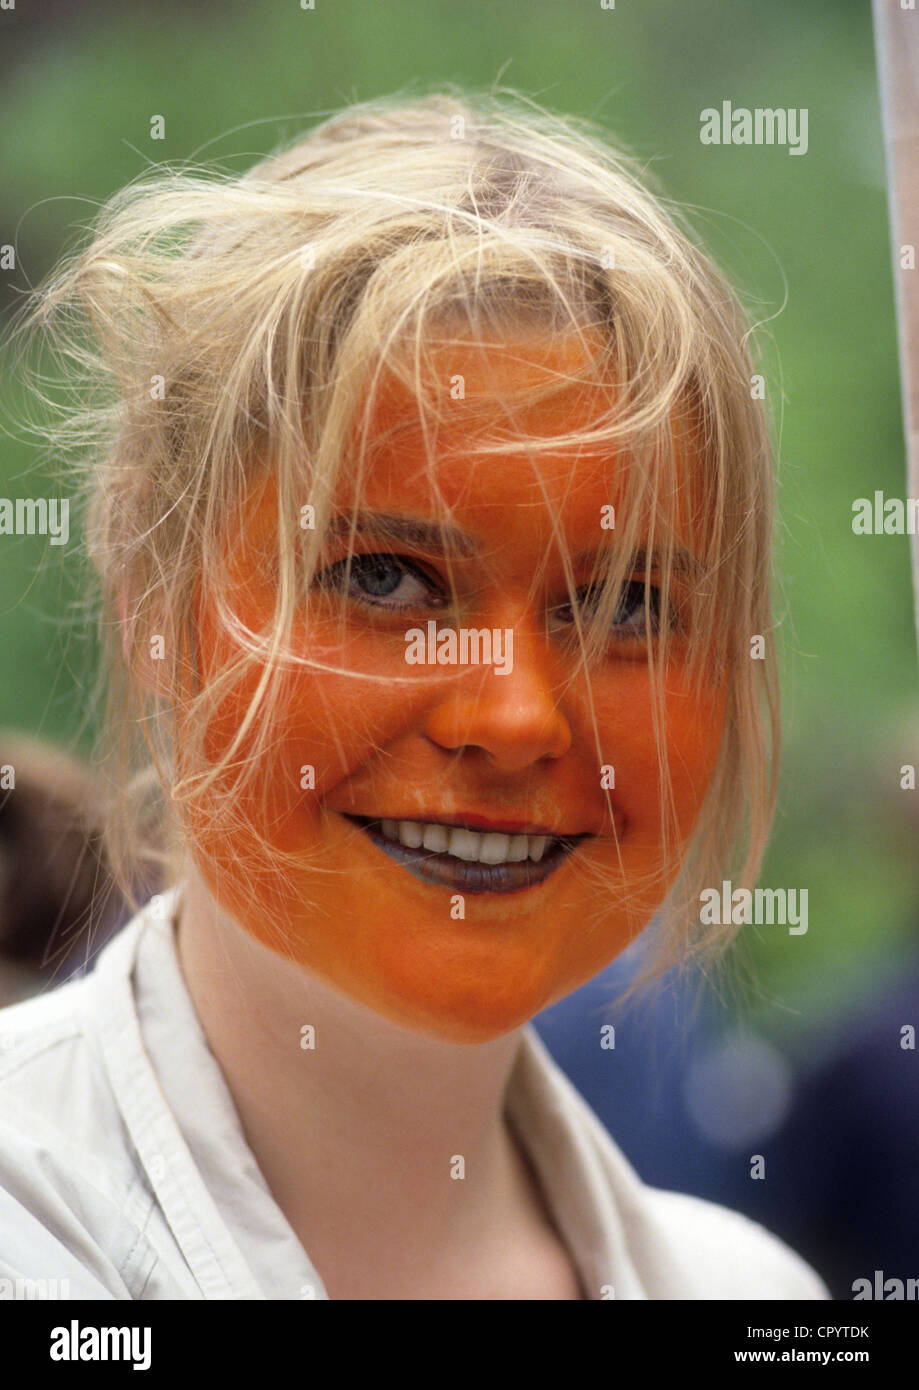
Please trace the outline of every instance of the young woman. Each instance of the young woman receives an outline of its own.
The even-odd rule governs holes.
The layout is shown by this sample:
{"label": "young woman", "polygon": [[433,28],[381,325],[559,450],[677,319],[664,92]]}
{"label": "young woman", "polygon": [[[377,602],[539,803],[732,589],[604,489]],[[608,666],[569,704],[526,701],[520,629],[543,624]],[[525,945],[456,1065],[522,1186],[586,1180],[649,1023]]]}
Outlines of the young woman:
{"label": "young woman", "polygon": [[[84,444],[88,538],[113,658],[109,728],[117,747],[109,844],[126,886],[157,852],[169,882],[101,954],[91,976],[5,1013],[0,1089],[0,1274],[66,1279],[71,1297],[332,1299],[823,1298],[815,1273],[766,1232],[726,1209],[645,1187],[526,1024],[536,1013],[596,975],[653,921],[657,969],[720,945],[728,928],[701,928],[698,895],[710,883],[753,883],[771,817],[776,704],[770,609],[771,464],[768,431],[751,377],[744,317],[732,293],[623,158],[590,129],[514,103],[443,96],[352,108],[238,179],[216,171],[157,172],[126,189],[102,213],[90,243],[41,288],[31,318],[91,392],[59,438]],[[594,1023],[599,1067],[614,1055]]]}

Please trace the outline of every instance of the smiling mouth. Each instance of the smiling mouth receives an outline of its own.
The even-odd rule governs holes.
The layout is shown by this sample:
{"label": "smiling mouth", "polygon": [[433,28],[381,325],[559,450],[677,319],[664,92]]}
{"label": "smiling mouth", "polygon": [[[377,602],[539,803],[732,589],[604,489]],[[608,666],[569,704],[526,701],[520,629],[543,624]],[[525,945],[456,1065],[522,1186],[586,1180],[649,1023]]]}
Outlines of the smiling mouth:
{"label": "smiling mouth", "polygon": [[453,824],[372,818],[340,813],[363,832],[379,849],[425,882],[448,887],[464,893],[502,893],[522,891],[542,883],[560,867],[583,841],[594,837],[589,834],[562,836],[481,832]]}

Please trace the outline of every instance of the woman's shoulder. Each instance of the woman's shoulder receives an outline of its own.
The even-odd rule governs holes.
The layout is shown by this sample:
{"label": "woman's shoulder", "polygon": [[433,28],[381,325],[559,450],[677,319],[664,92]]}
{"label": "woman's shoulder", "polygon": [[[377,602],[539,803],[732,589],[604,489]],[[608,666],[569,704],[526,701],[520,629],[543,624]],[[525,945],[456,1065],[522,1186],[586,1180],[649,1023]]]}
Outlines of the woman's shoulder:
{"label": "woman's shoulder", "polygon": [[0,1010],[0,1114],[9,1121],[17,1115],[28,1118],[35,1133],[69,1138],[75,1150],[114,1138],[118,1110],[98,1040],[99,1028],[112,1001],[98,975],[98,963],[123,954],[137,928],[134,922],[104,948],[91,972]]}
{"label": "woman's shoulder", "polygon": [[[130,1248],[131,1229],[124,1217],[135,1176],[123,1137],[117,1107],[87,1035],[85,1015],[91,989],[90,978],[82,978],[0,1011],[0,1279],[3,1289],[20,1281],[42,1297],[131,1297],[122,1280],[103,1264],[119,1264]],[[109,1237],[104,1255],[99,1237],[104,1230]],[[115,1232],[125,1232],[120,1244]]]}
{"label": "woman's shoulder", "polygon": [[88,1012],[92,1005],[93,982],[90,975],[57,986],[41,994],[0,1010],[0,1113],[8,1128],[27,1126],[37,1139],[71,1136],[75,1144],[81,1144],[89,1127],[85,1121],[87,1102],[91,1100],[94,1120],[108,1089],[86,1025]]}
{"label": "woman's shoulder", "polygon": [[645,1214],[637,1224],[632,1245],[650,1268],[657,1243],[667,1245],[668,1267],[661,1281],[665,1287],[673,1284],[674,1291],[649,1295],[655,1297],[737,1300],[818,1300],[831,1298],[828,1289],[812,1267],[772,1232],[739,1212],[688,1194],[643,1186]]}
{"label": "woman's shoulder", "polygon": [[539,1170],[558,1219],[591,1271],[587,1283],[601,1287],[601,1297],[660,1299],[827,1299],[830,1293],[814,1270],[779,1238],[740,1213],[700,1198],[646,1185],[591,1107],[564,1073],[533,1029],[527,1029],[510,1099],[511,1111]]}
{"label": "woman's shoulder", "polygon": [[[111,1004],[111,981],[98,977],[98,963],[91,973],[0,1011],[0,1297],[132,1299],[146,1286],[164,1284],[163,1296],[180,1296],[178,1283],[165,1278],[159,1251],[148,1237],[155,1226],[155,1199],[139,1163],[98,1038]],[[124,953],[132,942],[120,934],[103,949],[99,959]]]}

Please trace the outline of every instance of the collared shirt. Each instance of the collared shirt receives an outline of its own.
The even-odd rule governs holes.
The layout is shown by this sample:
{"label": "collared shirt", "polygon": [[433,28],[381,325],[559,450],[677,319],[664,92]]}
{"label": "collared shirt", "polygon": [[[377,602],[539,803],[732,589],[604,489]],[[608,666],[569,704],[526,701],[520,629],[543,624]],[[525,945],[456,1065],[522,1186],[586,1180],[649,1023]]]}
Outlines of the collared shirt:
{"label": "collared shirt", "polygon": [[[230,1091],[197,1017],[177,956],[173,919],[178,890],[173,889],[136,916],[102,951],[91,974],[0,1012],[0,1296],[93,1299],[326,1299],[322,1277],[275,1201],[245,1138]],[[534,1029],[525,1027],[506,1093],[506,1116],[530,1161],[552,1216],[589,1299],[822,1299],[830,1295],[813,1270],[776,1238],[738,1213],[698,1199],[645,1186],[586,1103],[552,1060]]]}

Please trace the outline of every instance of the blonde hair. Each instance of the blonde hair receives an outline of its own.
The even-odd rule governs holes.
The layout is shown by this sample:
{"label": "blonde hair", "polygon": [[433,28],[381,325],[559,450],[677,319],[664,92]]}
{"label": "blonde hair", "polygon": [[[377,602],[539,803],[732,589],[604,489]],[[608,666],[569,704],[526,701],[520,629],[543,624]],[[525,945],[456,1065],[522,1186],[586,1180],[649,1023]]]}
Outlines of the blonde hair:
{"label": "blonde hair", "polygon": [[[589,668],[603,652],[617,595],[635,552],[647,544],[660,554],[661,619],[647,646],[655,683],[664,824],[672,823],[662,689],[670,634],[667,598],[675,553],[672,501],[680,489],[680,456],[688,439],[693,451],[696,561],[686,617],[687,667],[700,689],[714,678],[726,680],[726,718],[718,760],[693,835],[662,903],[660,948],[651,973],[725,939],[731,928],[700,928],[699,892],[729,874],[737,885],[753,885],[765,846],[774,805],[778,704],[771,612],[772,459],[767,419],[751,385],[749,322],[734,293],[629,158],[591,124],[551,115],[512,94],[464,95],[451,90],[420,98],[391,97],[347,109],[242,175],[191,166],[153,169],[113,197],[97,219],[90,244],[67,258],[37,292],[26,318],[56,352],[74,400],[51,435],[83,471],[89,550],[99,577],[109,696],[106,745],[115,767],[106,841],[125,893],[145,860],[176,874],[181,840],[169,805],[191,802],[216,779],[253,777],[269,740],[277,684],[272,673],[310,662],[288,640],[315,576],[335,489],[357,437],[362,470],[371,410],[384,368],[418,395],[426,430],[448,406],[430,388],[430,341],[448,331],[499,340],[510,328],[573,335],[585,351],[584,380],[609,382],[609,407],[586,432],[524,441],[529,449],[625,450],[634,463],[598,573],[603,598],[576,626],[581,659]],[[237,643],[239,661],[206,689],[196,689],[192,604],[202,575],[220,596],[229,521],[254,479],[268,474],[277,486],[276,614],[268,632],[244,632],[222,605],[221,617]],[[242,729],[219,765],[207,768],[200,746],[185,745],[181,771],[175,759],[177,720],[192,741],[251,662],[267,668],[244,724],[255,751],[241,759]],[[147,643],[154,632],[166,635],[165,681],[150,690]],[[520,449],[520,439],[496,435],[481,447],[498,455]],[[529,399],[544,399],[572,384],[570,377],[533,386]],[[305,501],[316,508],[315,530],[296,525]],[[609,909],[609,889],[598,879],[598,916]],[[753,636],[765,638],[765,659],[750,659]],[[233,818],[235,797],[226,796],[220,813]]]}

